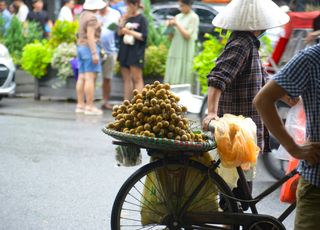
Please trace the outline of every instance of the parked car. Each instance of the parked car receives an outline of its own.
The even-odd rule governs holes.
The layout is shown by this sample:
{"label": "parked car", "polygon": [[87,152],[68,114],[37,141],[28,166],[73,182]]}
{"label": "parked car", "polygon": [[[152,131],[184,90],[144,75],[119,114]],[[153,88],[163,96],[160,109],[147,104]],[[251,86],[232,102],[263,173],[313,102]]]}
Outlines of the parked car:
{"label": "parked car", "polygon": [[[212,21],[214,18],[218,13],[218,11],[208,4],[203,3],[199,2],[195,2],[192,6],[192,8],[196,14],[198,14],[200,20],[199,29],[199,39],[202,40],[205,33],[215,34],[214,32],[214,28],[212,24]],[[164,25],[164,22],[169,19],[172,18],[179,13],[180,13],[179,6],[177,2],[167,2],[163,3],[157,3],[152,5],[152,11],[151,9],[154,19],[155,17],[155,25],[157,26],[160,24]]]}
{"label": "parked car", "polygon": [[16,86],[15,79],[15,73],[16,69],[12,59],[7,48],[2,44],[0,44],[0,99],[1,101],[2,97],[6,97],[15,93]]}

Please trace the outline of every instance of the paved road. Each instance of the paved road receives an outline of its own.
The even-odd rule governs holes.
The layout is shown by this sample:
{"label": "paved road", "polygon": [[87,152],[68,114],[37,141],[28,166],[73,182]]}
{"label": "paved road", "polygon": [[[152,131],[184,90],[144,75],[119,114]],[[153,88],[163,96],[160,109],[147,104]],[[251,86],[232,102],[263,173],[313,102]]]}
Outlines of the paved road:
{"label": "paved road", "polygon": [[[109,111],[101,117],[76,116],[73,112],[75,104],[71,102],[42,100],[43,101],[34,101],[30,98],[10,98],[0,101],[0,208],[0,230],[37,230],[41,229],[60,230],[96,230],[109,229],[110,216],[113,200],[122,183],[137,167],[127,168],[115,166],[114,148],[111,144],[112,139],[102,133],[101,129],[107,122],[113,120]],[[279,190],[260,204],[258,209],[264,213],[279,214],[286,205],[279,203]],[[263,166],[259,164],[257,177],[254,187],[254,194],[258,193],[275,181],[265,173]],[[289,220],[285,223],[288,229],[292,229],[293,216],[290,216]],[[143,164],[148,161],[147,154],[143,154]],[[194,115],[190,119],[197,119]]]}

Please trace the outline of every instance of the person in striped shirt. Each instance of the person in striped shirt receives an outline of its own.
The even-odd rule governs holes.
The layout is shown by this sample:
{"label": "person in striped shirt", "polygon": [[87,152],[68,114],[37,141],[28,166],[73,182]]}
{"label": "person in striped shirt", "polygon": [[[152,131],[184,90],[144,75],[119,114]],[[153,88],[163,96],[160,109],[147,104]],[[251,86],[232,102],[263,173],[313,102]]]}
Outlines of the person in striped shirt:
{"label": "person in striped shirt", "polygon": [[[254,99],[254,104],[265,124],[270,131],[292,156],[300,160],[298,170],[301,176],[300,177],[297,190],[297,205],[295,223],[295,230],[301,230],[318,229],[320,225],[320,130],[320,45],[316,45],[300,52],[289,61],[280,72],[277,73],[259,92]],[[277,112],[274,103],[287,94],[293,98],[301,96],[306,114],[306,133],[307,141],[302,145],[298,145],[288,133]]]}

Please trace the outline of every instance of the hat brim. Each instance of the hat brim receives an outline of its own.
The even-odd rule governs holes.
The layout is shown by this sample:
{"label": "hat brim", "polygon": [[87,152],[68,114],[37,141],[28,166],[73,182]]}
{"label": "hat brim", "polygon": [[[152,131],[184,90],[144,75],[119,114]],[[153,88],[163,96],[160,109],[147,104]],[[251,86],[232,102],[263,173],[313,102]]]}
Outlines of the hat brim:
{"label": "hat brim", "polygon": [[84,3],[83,8],[85,10],[99,10],[105,8],[107,5],[107,3],[103,1],[99,1],[98,3],[92,4],[88,3]]}
{"label": "hat brim", "polygon": [[276,27],[281,26],[289,22],[290,18],[283,10],[270,0],[233,0],[213,19],[212,24],[216,27],[224,29],[233,30],[248,31],[263,30],[270,29]]}

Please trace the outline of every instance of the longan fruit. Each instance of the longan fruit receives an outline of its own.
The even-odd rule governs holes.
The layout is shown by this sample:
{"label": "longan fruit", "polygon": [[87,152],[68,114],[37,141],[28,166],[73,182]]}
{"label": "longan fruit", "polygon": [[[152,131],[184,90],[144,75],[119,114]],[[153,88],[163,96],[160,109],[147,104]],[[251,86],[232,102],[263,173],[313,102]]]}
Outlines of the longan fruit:
{"label": "longan fruit", "polygon": [[174,133],[172,132],[168,132],[167,136],[169,139],[173,139],[174,137]]}
{"label": "longan fruit", "polygon": [[143,103],[138,103],[137,105],[137,109],[141,111],[143,107]]}
{"label": "longan fruit", "polygon": [[178,105],[176,109],[175,107],[175,109],[177,113],[181,113],[182,111],[181,107],[179,106]]}
{"label": "longan fruit", "polygon": [[115,129],[115,125],[113,123],[109,123],[107,126],[107,128],[111,129]]}
{"label": "longan fruit", "polygon": [[163,119],[159,114],[156,118],[157,123],[158,122],[161,122]]}
{"label": "longan fruit", "polygon": [[143,106],[142,111],[142,112],[146,114],[147,113],[149,112],[149,108],[147,106]]}
{"label": "longan fruit", "polygon": [[166,83],[165,82],[164,87],[166,90],[170,90],[170,84]]}
{"label": "longan fruit", "polygon": [[153,84],[155,87],[161,83],[159,81],[155,81]]}
{"label": "longan fruit", "polygon": [[165,121],[162,122],[164,128],[165,126],[165,128],[169,127],[169,122],[165,120]]}
{"label": "longan fruit", "polygon": [[186,113],[187,111],[187,107],[186,106],[182,106],[181,108],[183,113]]}
{"label": "longan fruit", "polygon": [[175,127],[175,133],[178,134],[179,134],[181,129],[179,127]]}
{"label": "longan fruit", "polygon": [[178,102],[180,101],[180,97],[176,96],[175,97],[175,101]]}
{"label": "longan fruit", "polygon": [[152,129],[154,133],[159,133],[160,132],[160,128],[157,126],[153,126],[153,128]]}
{"label": "longan fruit", "polygon": [[184,124],[182,120],[180,120],[177,125],[179,126],[177,127],[183,128],[184,126]]}
{"label": "longan fruit", "polygon": [[151,106],[152,104],[153,106],[157,104],[158,102],[156,98],[152,98],[150,102],[151,102]]}
{"label": "longan fruit", "polygon": [[157,120],[157,116],[156,115],[152,115],[150,118],[151,122],[155,122]]}
{"label": "longan fruit", "polygon": [[186,135],[186,132],[184,130],[180,130],[179,135],[181,136]]}
{"label": "longan fruit", "polygon": [[130,104],[129,100],[124,100],[123,103],[123,105],[127,106],[131,105]]}
{"label": "longan fruit", "polygon": [[177,114],[176,113],[172,113],[170,117],[171,117],[172,120],[175,120],[177,118]]}
{"label": "longan fruit", "polygon": [[137,99],[136,102],[136,104],[143,103],[143,100],[141,99]]}
{"label": "longan fruit", "polygon": [[119,107],[118,105],[114,105],[112,109],[114,112],[118,112],[116,111],[120,108]]}
{"label": "longan fruit", "polygon": [[137,118],[141,120],[144,118],[144,114],[141,112],[140,111],[137,115]]}
{"label": "longan fruit", "polygon": [[188,139],[187,135],[182,135],[181,138],[182,141],[188,141]]}
{"label": "longan fruit", "polygon": [[117,116],[117,112],[112,112],[112,117],[116,117]]}
{"label": "longan fruit", "polygon": [[148,123],[144,125],[144,130],[148,131],[152,130],[151,129],[150,123],[149,125]]}
{"label": "longan fruit", "polygon": [[161,121],[159,122],[158,122],[156,126],[160,129],[164,126],[163,125]]}
{"label": "longan fruit", "polygon": [[148,90],[144,88],[145,89],[143,89],[141,94],[143,95],[141,96],[146,96],[148,91]]}
{"label": "longan fruit", "polygon": [[175,138],[175,140],[181,140],[181,138],[178,134]]}
{"label": "longan fruit", "polygon": [[150,84],[146,84],[144,88],[149,89],[151,88]]}
{"label": "longan fruit", "polygon": [[135,134],[135,129],[130,129],[129,133],[131,134]]}
{"label": "longan fruit", "polygon": [[131,125],[133,123],[129,120],[126,120],[128,121],[125,121],[125,125],[128,129]]}
{"label": "longan fruit", "polygon": [[133,90],[133,95],[135,96],[139,94],[139,91],[136,89]]}
{"label": "longan fruit", "polygon": [[137,133],[142,133],[140,132],[144,131],[144,127],[141,125],[136,128]]}
{"label": "longan fruit", "polygon": [[171,124],[170,124],[168,128],[170,131],[175,131],[175,126]]}

